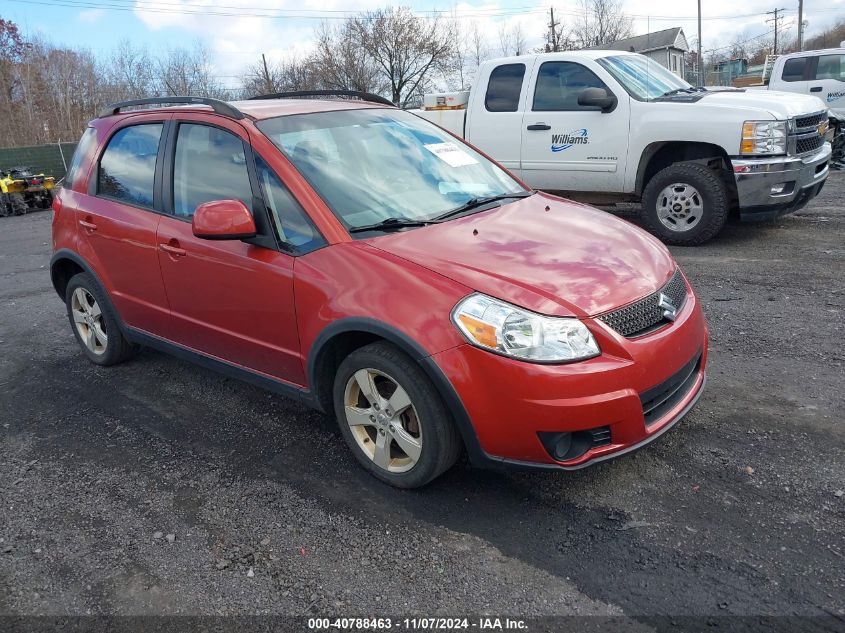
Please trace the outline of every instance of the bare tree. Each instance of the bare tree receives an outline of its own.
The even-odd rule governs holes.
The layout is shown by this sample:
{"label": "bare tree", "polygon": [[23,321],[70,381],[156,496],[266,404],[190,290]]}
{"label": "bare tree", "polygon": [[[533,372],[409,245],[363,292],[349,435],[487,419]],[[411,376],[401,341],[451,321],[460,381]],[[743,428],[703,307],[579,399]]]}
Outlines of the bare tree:
{"label": "bare tree", "polygon": [[276,63],[267,62],[266,56],[262,54],[261,58],[246,68],[241,78],[244,97],[291,91],[309,90],[316,87],[309,60],[296,57],[282,60]]}
{"label": "bare tree", "polygon": [[517,22],[510,24],[504,22],[500,24],[498,33],[500,48],[503,56],[518,56],[527,53],[527,43],[521,23]]}
{"label": "bare tree", "polygon": [[334,26],[324,21],[315,30],[315,49],[309,60],[309,68],[316,84],[324,89],[351,90],[379,93],[384,91],[387,85],[381,69],[369,52],[372,46],[364,47],[360,24],[353,20],[348,20],[339,25]]}
{"label": "bare tree", "polygon": [[151,96],[155,91],[154,71],[154,65],[146,48],[136,47],[128,40],[123,40],[111,54],[104,61],[104,78],[108,86],[110,100],[135,99]]}
{"label": "bare tree", "polygon": [[200,42],[196,42],[191,49],[187,49],[179,47],[169,50],[165,55],[158,59],[157,68],[158,91],[165,95],[188,95],[218,98],[226,98],[226,93],[213,73],[208,49]]}
{"label": "bare tree", "polygon": [[381,9],[350,20],[351,27],[359,39],[363,48],[376,65],[389,90],[391,100],[398,105],[406,105],[410,99],[419,95],[431,81],[433,72],[448,73],[454,62],[454,39],[449,22],[438,18],[428,20],[415,16],[410,9],[404,7],[395,9]]}
{"label": "bare tree", "polygon": [[580,49],[614,42],[632,36],[632,18],[623,12],[620,0],[581,0],[580,15],[575,20],[573,31],[574,39]]}

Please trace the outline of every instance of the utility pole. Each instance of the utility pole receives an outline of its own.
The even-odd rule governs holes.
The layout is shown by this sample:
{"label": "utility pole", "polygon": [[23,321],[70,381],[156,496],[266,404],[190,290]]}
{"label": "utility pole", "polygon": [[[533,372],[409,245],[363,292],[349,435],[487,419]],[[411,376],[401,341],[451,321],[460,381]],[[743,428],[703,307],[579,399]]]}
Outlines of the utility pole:
{"label": "utility pole", "polygon": [[703,87],[704,83],[703,70],[702,45],[702,29],[701,24],[702,20],[701,11],[701,0],[698,0],[698,51],[697,55],[698,85]]}
{"label": "utility pole", "polygon": [[265,85],[266,94],[272,94],[275,90],[272,84],[266,60],[265,54],[261,54],[263,64]]}
{"label": "utility pole", "polygon": [[799,51],[804,51],[804,36],[803,13],[803,0],[799,0],[798,19],[798,47]]}
{"label": "utility pole", "polygon": [[549,28],[548,47],[551,52],[558,52],[560,47],[560,43],[558,39],[557,28],[560,22],[556,22],[554,16],[554,8],[550,6],[550,19]]}
{"label": "utility pole", "polygon": [[784,8],[780,8],[767,12],[767,14],[772,14],[774,17],[766,20],[767,23],[772,22],[774,23],[774,47],[773,54],[778,55],[778,21],[783,17],[778,15],[778,14],[786,10]]}

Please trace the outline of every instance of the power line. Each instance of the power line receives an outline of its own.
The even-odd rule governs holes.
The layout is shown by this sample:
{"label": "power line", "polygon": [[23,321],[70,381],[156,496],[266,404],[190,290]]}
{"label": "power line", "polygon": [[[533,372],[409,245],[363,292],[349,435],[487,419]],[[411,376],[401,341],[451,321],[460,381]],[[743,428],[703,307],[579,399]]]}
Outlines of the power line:
{"label": "power line", "polygon": [[[219,16],[224,17],[253,17],[271,19],[344,19],[353,15],[359,15],[362,11],[348,10],[306,9],[279,9],[263,7],[232,5],[211,5],[188,2],[170,2],[166,0],[86,0],[79,2],[72,0],[8,0],[20,4],[50,6],[59,6],[69,8],[158,13],[163,14]],[[500,8],[498,7],[465,9],[460,11],[435,9],[416,11],[415,15],[426,18],[441,17],[472,18],[479,17],[509,17],[520,15],[546,13],[545,7],[528,6]],[[667,21],[697,20],[697,16],[652,15],[626,13],[631,18]],[[749,13],[729,16],[703,16],[701,20],[716,21],[741,19],[766,15],[766,13]],[[584,13],[559,11],[558,14],[570,17],[581,17]],[[593,10],[588,10],[592,14],[596,14]]]}

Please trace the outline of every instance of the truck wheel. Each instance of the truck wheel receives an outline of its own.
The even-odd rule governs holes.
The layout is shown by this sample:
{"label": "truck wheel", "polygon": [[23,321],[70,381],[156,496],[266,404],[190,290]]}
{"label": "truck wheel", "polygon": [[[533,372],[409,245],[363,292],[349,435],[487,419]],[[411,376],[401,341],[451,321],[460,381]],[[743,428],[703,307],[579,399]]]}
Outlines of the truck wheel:
{"label": "truck wheel", "polygon": [[13,215],[22,215],[26,214],[29,208],[24,199],[23,195],[19,194],[10,194],[10,200],[12,212]]}
{"label": "truck wheel", "polygon": [[689,246],[699,245],[714,237],[722,228],[727,220],[729,209],[729,199],[727,190],[719,175],[705,165],[694,163],[679,163],[670,166],[657,173],[646,186],[643,195],[642,221],[646,229],[667,244]]}
{"label": "truck wheel", "polygon": [[342,435],[359,463],[374,476],[393,486],[401,488],[416,488],[424,485],[450,468],[458,459],[462,446],[460,437],[436,389],[416,362],[388,343],[377,342],[355,350],[340,364],[334,382],[334,407]]}

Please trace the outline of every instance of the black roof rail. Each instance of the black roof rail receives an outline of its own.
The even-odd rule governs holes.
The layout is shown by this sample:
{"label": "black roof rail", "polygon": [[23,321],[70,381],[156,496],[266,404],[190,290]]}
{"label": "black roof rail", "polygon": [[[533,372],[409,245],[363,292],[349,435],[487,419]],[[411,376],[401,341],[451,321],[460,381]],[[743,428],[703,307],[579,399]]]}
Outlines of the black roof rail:
{"label": "black roof rail", "polygon": [[372,93],[350,90],[307,90],[303,91],[298,91],[275,93],[253,96],[247,100],[262,100],[292,98],[336,97],[346,97],[395,107],[395,104],[383,97]]}
{"label": "black roof rail", "polygon": [[221,100],[210,98],[190,96],[167,96],[163,97],[157,97],[129,100],[109,105],[99,113],[99,117],[104,117],[118,114],[123,108],[135,106],[156,105],[179,105],[186,104],[191,105],[196,104],[209,106],[217,113],[235,119],[242,119],[246,116],[231,105]]}

